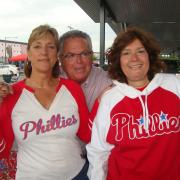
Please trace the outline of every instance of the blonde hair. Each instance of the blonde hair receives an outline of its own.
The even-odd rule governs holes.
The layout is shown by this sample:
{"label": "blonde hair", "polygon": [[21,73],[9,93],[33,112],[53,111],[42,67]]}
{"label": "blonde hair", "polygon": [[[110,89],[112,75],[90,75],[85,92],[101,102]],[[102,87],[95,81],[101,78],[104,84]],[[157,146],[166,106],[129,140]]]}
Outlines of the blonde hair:
{"label": "blonde hair", "polygon": [[[29,50],[33,42],[37,40],[46,36],[47,34],[51,34],[54,38],[56,47],[57,49],[57,53],[59,50],[59,35],[56,29],[46,24],[45,25],[41,25],[32,30],[32,31],[28,40],[27,50]],[[32,72],[32,68],[31,63],[32,62],[28,61],[25,63],[24,70],[26,77],[30,77],[30,76]],[[52,72],[52,76],[56,78],[57,77],[58,77],[60,73],[59,64],[58,59],[54,66]]]}

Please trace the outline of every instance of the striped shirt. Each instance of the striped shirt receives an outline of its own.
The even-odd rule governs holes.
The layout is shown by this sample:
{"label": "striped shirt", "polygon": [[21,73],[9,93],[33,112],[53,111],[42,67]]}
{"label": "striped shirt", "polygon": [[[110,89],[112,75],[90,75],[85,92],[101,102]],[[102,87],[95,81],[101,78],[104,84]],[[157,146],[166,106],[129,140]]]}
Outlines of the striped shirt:
{"label": "striped shirt", "polygon": [[[107,72],[102,69],[103,68],[92,66],[91,72],[90,73],[86,81],[83,83],[81,85],[82,88],[86,99],[86,101],[89,111],[91,111],[94,103],[95,101],[98,97],[103,91],[106,88],[112,84],[112,81],[108,76]],[[68,78],[67,77],[64,71],[61,68],[62,75],[61,73],[61,77],[66,78]]]}

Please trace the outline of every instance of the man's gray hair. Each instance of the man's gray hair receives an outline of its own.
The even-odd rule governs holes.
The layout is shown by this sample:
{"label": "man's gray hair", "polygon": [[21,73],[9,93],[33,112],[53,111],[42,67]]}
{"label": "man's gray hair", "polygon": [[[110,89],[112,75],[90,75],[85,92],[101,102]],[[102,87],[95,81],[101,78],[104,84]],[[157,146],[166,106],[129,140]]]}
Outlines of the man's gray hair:
{"label": "man's gray hair", "polygon": [[82,31],[78,30],[71,30],[65,33],[61,36],[60,35],[59,44],[59,50],[61,54],[64,45],[64,41],[69,38],[82,38],[86,39],[86,40],[88,44],[89,50],[92,51],[92,42],[90,36],[86,33]]}

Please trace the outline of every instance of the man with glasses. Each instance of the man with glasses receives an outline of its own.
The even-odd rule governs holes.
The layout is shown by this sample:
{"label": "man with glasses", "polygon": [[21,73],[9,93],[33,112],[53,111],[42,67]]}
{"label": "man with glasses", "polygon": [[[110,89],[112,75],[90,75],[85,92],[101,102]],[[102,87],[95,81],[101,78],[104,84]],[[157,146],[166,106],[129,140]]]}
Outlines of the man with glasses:
{"label": "man with glasses", "polygon": [[[107,74],[102,68],[93,66],[93,55],[92,44],[90,36],[84,32],[77,30],[72,30],[65,33],[60,37],[59,44],[59,55],[61,66],[61,75],[62,77],[71,79],[81,84],[86,100],[89,110],[90,111],[91,111],[95,101],[103,92],[105,89],[112,85],[112,81],[110,78],[109,79]],[[84,148],[84,144],[81,145],[84,150],[85,155],[86,153]]]}
{"label": "man with glasses", "polygon": [[85,95],[88,107],[90,111],[92,111],[91,110],[96,98],[103,92],[103,90],[110,86],[112,84],[112,80],[108,77],[106,72],[101,68],[93,66],[93,54],[91,38],[90,39],[89,35],[84,32],[77,30],[72,30],[63,34],[60,38],[59,43],[60,47],[59,54],[61,65],[61,67],[62,77],[69,78],[76,81],[76,82],[80,83]]}

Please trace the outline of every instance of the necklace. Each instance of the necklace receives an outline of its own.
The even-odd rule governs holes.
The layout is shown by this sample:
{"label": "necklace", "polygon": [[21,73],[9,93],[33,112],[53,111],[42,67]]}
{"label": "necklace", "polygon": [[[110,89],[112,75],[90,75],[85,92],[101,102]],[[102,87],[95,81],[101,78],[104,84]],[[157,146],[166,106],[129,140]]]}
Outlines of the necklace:
{"label": "necklace", "polygon": [[34,89],[45,89],[51,87],[57,86],[58,82],[58,80],[56,79],[52,79],[47,82],[41,84],[35,81],[30,79],[26,79],[25,84],[26,82],[26,86],[27,85]]}

